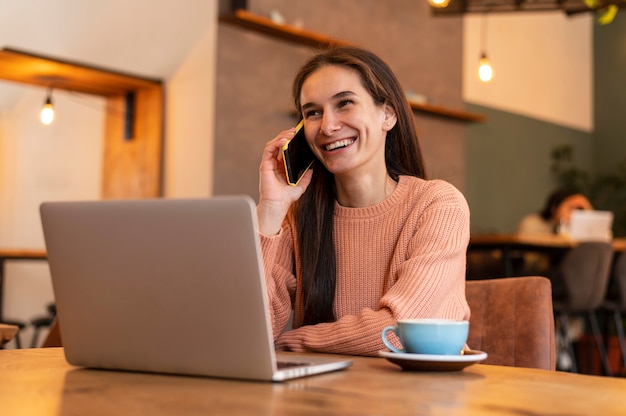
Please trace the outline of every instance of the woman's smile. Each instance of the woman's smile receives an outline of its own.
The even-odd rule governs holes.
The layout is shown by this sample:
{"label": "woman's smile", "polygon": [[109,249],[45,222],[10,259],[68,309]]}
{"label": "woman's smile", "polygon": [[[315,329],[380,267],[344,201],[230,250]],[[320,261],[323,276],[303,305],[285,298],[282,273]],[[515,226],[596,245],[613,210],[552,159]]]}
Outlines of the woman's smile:
{"label": "woman's smile", "polygon": [[327,144],[323,146],[326,151],[333,151],[339,149],[345,148],[353,144],[356,140],[355,138],[351,138],[349,139],[343,139]]}

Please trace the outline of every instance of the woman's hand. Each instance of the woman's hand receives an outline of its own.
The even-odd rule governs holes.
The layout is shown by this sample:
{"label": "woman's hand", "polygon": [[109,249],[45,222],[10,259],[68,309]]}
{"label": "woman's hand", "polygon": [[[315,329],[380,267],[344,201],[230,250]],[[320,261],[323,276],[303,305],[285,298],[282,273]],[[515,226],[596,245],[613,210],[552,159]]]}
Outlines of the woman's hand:
{"label": "woman's hand", "polygon": [[580,194],[575,194],[565,199],[557,208],[555,215],[555,220],[557,225],[564,223],[565,224],[569,224],[572,211],[577,209],[586,210],[594,210],[590,202],[584,195]]}
{"label": "woman's hand", "polygon": [[259,189],[260,195],[257,213],[260,232],[266,235],[273,235],[277,234],[291,204],[300,198],[310,183],[312,175],[311,169],[304,175],[297,186],[292,186],[287,183],[281,148],[295,135],[295,127],[282,132],[267,143],[263,152],[260,168],[260,180]]}

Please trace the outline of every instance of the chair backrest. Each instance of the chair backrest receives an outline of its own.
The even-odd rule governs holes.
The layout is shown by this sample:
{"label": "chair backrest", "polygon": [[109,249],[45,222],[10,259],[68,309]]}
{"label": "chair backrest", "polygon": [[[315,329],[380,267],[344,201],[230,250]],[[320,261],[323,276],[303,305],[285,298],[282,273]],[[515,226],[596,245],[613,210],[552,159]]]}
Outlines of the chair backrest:
{"label": "chair backrest", "polygon": [[470,348],[487,352],[488,357],[483,363],[487,364],[555,370],[556,366],[555,339],[552,300],[552,290],[550,281],[546,277],[532,276],[466,281],[466,297],[471,310],[469,337],[467,343]]}
{"label": "chair backrest", "polygon": [[46,338],[43,343],[42,347],[62,347],[63,345],[61,337],[59,324],[58,317],[55,317],[51,325],[50,329]]}
{"label": "chair backrest", "polygon": [[567,297],[564,301],[565,309],[574,312],[592,311],[598,308],[606,298],[613,256],[613,249],[610,243],[600,242],[583,242],[570,250],[565,254],[559,266],[559,275],[565,287]]}
{"label": "chair backrest", "polygon": [[619,309],[626,310],[626,252],[622,252],[617,258],[614,265],[612,278],[614,284],[615,294],[617,297],[617,301],[621,308]]}

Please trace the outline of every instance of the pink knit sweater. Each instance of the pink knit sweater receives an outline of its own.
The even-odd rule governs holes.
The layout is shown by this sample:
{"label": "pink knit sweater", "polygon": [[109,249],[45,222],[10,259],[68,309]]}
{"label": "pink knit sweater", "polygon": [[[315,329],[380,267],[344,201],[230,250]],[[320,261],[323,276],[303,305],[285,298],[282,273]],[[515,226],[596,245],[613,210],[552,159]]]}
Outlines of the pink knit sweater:
{"label": "pink knit sweater", "polygon": [[[299,257],[295,248],[296,232],[292,217],[287,217],[279,234],[275,236],[261,236],[270,307],[276,348],[301,352],[313,351],[360,355],[376,355],[379,350],[385,349],[381,340],[381,330],[388,325],[394,325],[398,319],[425,317],[469,319],[470,312],[465,297],[466,251],[469,239],[469,208],[462,194],[450,184],[439,180],[426,181],[415,177],[401,176],[395,191],[384,201],[374,206],[362,208],[346,208],[337,204],[335,210],[334,235],[338,261],[336,291],[334,303],[335,322],[301,327],[303,311]],[[285,330],[294,305],[293,329]]]}

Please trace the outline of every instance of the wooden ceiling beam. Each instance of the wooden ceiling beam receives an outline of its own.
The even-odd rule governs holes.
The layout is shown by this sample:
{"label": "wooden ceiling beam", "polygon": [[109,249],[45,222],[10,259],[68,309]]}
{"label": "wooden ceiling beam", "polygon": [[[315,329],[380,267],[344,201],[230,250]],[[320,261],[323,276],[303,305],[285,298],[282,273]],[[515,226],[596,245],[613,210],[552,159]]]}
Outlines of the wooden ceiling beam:
{"label": "wooden ceiling beam", "polygon": [[137,76],[102,68],[57,59],[9,48],[2,48],[0,52],[0,79],[50,88],[60,89],[106,97],[124,95],[129,92],[161,85],[161,80]]}

